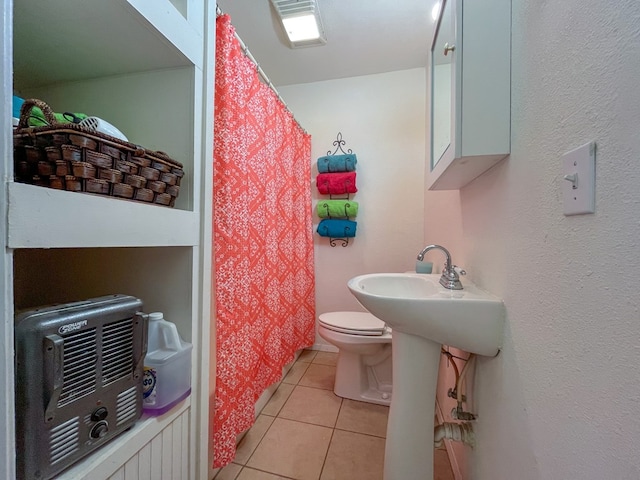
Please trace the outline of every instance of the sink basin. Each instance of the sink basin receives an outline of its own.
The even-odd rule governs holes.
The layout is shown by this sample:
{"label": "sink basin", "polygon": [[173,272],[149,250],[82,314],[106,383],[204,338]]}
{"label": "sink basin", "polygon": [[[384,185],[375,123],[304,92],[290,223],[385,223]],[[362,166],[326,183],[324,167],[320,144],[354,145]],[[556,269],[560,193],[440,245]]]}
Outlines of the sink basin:
{"label": "sink basin", "polygon": [[405,273],[377,273],[358,276],[348,281],[350,291],[366,309],[392,327],[392,360],[393,392],[388,420],[384,464],[384,480],[433,480],[434,420],[438,370],[443,344],[459,348],[471,353],[494,357],[500,348],[504,318],[504,304],[500,299],[479,289],[467,280],[463,282],[463,290],[449,290],[439,284],[440,275]]}
{"label": "sink basin", "polygon": [[366,309],[389,325],[393,330],[422,337],[440,344],[448,345],[472,353],[488,356],[494,356],[498,353],[501,343],[504,318],[504,305],[500,299],[478,288],[467,280],[463,282],[464,290],[448,290],[438,283],[441,276],[433,274],[389,273],[375,273],[355,277],[347,283],[351,292]]}

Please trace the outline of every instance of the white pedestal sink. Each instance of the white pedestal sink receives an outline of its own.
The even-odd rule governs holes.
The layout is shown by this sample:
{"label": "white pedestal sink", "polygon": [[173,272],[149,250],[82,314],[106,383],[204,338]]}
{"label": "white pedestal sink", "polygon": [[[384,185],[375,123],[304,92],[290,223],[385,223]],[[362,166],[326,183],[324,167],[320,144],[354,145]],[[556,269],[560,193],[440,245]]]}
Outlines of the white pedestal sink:
{"label": "white pedestal sink", "polygon": [[479,289],[469,282],[464,282],[464,290],[448,290],[439,284],[440,275],[384,273],[357,276],[347,283],[350,291],[366,309],[393,328],[393,393],[388,422],[384,474],[384,480],[433,480],[434,422],[437,378],[442,344],[449,345],[478,355],[495,356],[500,349],[504,319],[504,304],[500,299]]}

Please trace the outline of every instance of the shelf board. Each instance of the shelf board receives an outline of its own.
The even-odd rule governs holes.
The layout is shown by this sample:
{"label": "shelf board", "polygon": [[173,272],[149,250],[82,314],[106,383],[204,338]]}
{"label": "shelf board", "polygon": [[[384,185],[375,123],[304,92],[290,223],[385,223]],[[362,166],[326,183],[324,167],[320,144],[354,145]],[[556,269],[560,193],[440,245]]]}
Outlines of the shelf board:
{"label": "shelf board", "polygon": [[199,244],[199,220],[197,212],[185,211],[167,207],[101,196],[63,191],[19,183],[9,182],[8,187],[8,248],[128,247],[157,246],[194,246]]}
{"label": "shelf board", "polygon": [[[162,2],[155,0],[152,3],[147,0],[126,0],[130,5],[133,8],[149,22],[153,25],[149,28],[155,28],[188,58],[197,67],[202,68],[204,59],[204,50],[202,29],[197,30],[187,20],[174,3],[177,1],[165,0]],[[186,12],[187,4],[181,6]]]}
{"label": "shelf board", "polygon": [[78,480],[102,478],[108,478],[130,459],[138,450],[149,442],[191,406],[191,398],[188,398],[164,415],[157,417],[143,415],[141,419],[128,431],[115,438],[58,476],[56,480]]}
{"label": "shelf board", "polygon": [[466,157],[443,159],[439,161],[428,176],[427,185],[427,190],[459,190],[491,168],[499,162],[508,156],[508,152],[503,154],[468,156]]}
{"label": "shelf board", "polygon": [[197,32],[168,0],[156,0],[150,3],[139,0],[96,1],[58,0],[54,2],[44,2],[40,0],[22,0],[14,2],[14,83],[18,90],[53,84],[138,72],[202,64],[202,37]]}

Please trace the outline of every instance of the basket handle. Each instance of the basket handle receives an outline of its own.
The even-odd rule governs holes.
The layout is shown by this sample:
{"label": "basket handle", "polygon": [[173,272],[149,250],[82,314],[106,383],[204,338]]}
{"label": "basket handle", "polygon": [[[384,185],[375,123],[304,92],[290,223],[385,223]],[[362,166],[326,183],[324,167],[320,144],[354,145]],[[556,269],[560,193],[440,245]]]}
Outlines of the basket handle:
{"label": "basket handle", "polygon": [[26,99],[21,107],[19,125],[18,123],[18,128],[28,128],[29,126],[28,122],[31,115],[31,112],[34,107],[38,107],[42,111],[47,122],[53,126],[58,124],[53,111],[44,101],[37,99]]}

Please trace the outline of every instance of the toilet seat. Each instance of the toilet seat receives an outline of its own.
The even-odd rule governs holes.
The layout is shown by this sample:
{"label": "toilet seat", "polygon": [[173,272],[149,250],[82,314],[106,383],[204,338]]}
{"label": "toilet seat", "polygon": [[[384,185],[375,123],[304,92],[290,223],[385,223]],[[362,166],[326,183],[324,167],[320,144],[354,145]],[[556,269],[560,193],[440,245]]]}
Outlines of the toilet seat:
{"label": "toilet seat", "polygon": [[387,332],[386,324],[384,322],[368,312],[348,312],[332,312],[324,313],[319,315],[319,323],[327,329],[346,334],[362,336],[380,336]]}

